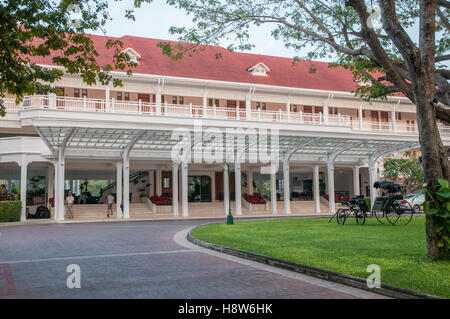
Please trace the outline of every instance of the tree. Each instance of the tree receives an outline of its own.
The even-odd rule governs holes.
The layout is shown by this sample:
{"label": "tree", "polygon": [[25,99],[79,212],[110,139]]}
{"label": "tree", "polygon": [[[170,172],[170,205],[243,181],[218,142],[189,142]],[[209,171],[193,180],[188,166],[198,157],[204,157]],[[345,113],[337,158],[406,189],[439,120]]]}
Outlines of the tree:
{"label": "tree", "polygon": [[[195,27],[171,27],[169,32],[179,35],[179,40],[187,44],[160,43],[163,53],[175,59],[181,59],[186,53],[201,52],[204,44],[219,44],[219,40],[227,39],[236,43],[229,46],[230,50],[251,48],[249,29],[250,25],[272,24],[274,28],[272,35],[277,39],[282,39],[287,47],[300,50],[305,48],[309,50],[306,59],[328,57],[332,62],[329,66],[342,65],[351,70],[356,78],[367,84],[357,89],[355,93],[367,99],[382,98],[399,91],[414,103],[416,107],[423,161],[424,176],[430,195],[435,194],[439,178],[450,180],[450,165],[438,131],[437,119],[450,124],[450,93],[449,84],[450,72],[443,62],[449,61],[450,0],[378,0],[378,10],[369,0],[287,0],[283,1],[263,0],[167,0],[169,4],[183,9],[194,16]],[[427,254],[430,259],[448,258],[448,244],[444,247],[438,247],[437,243],[441,241],[435,229],[442,226],[431,215],[427,215]],[[408,33],[414,26],[418,27],[418,41],[414,40]],[[374,18],[379,15],[382,23],[378,26]]]}
{"label": "tree", "polygon": [[422,165],[419,158],[411,155],[411,152],[406,152],[403,156],[399,158],[395,158],[391,157],[386,159],[384,162],[383,173],[384,177],[394,180],[402,180],[402,182],[407,188],[409,192],[414,192],[423,187],[424,180],[423,171]]}
{"label": "tree", "polygon": [[[30,95],[40,92],[57,92],[51,84],[60,79],[65,72],[71,74],[79,74],[87,84],[94,84],[98,82],[106,84],[112,81],[115,86],[121,86],[121,80],[113,79],[110,73],[111,69],[126,70],[130,75],[135,63],[131,61],[128,55],[121,52],[122,42],[110,39],[105,45],[114,52],[114,58],[109,65],[98,65],[96,59],[99,54],[90,36],[85,33],[101,29],[110,18],[108,10],[109,1],[103,0],[63,0],[59,1],[45,0],[6,0],[0,2],[0,115],[5,116],[5,109],[3,105],[3,99],[7,93],[15,95],[18,103],[26,95]],[[64,68],[64,72],[61,69],[44,67],[32,62],[32,57],[46,57],[51,55],[53,63]],[[151,2],[151,0],[135,0],[133,8],[126,11],[125,16],[134,20],[133,9],[141,6],[142,2]]]}

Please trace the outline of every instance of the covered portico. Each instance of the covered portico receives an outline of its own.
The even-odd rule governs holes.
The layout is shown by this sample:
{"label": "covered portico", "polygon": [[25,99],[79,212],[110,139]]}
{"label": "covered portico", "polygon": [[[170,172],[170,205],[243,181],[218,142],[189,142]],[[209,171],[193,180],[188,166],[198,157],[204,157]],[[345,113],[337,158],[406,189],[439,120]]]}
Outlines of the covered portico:
{"label": "covered portico", "polygon": [[[253,172],[259,172],[261,176],[270,176],[270,214],[296,214],[296,207],[292,208],[290,185],[290,170],[300,167],[311,171],[313,183],[313,206],[310,213],[321,213],[321,198],[319,188],[319,172],[325,173],[329,213],[335,212],[335,167],[344,167],[353,171],[353,194],[360,194],[359,171],[361,167],[368,167],[369,186],[377,179],[377,161],[381,156],[418,147],[417,137],[379,134],[368,134],[357,136],[343,132],[315,131],[317,132],[273,128],[278,134],[254,134],[254,131],[234,130],[232,144],[227,144],[227,130],[205,125],[203,131],[199,131],[193,122],[179,127],[156,125],[121,125],[120,130],[111,125],[100,125],[94,128],[82,123],[43,123],[35,123],[36,130],[51,152],[55,162],[55,220],[64,220],[64,193],[65,165],[68,160],[89,159],[113,164],[116,171],[117,218],[130,218],[129,183],[124,182],[130,179],[130,168],[145,166],[147,162],[170,167],[172,172],[172,197],[173,201],[171,217],[189,217],[193,204],[188,202],[188,179],[190,170],[195,170],[199,167],[223,170],[223,215],[228,213],[230,201],[230,183],[234,183],[235,199],[232,209],[233,215],[243,215],[242,191],[242,180],[243,172],[247,177],[246,192],[251,194],[253,186]],[[282,173],[283,202],[277,202],[277,173]],[[250,160],[256,156],[254,146],[262,148],[267,152],[262,163],[258,154],[256,163]],[[206,149],[213,158],[218,153],[226,154],[217,156],[218,162],[205,159],[203,154]],[[234,181],[228,179],[228,168],[235,172]],[[375,192],[371,187],[370,193],[372,204],[375,199]],[[162,175],[155,170],[156,178],[160,179]]]}

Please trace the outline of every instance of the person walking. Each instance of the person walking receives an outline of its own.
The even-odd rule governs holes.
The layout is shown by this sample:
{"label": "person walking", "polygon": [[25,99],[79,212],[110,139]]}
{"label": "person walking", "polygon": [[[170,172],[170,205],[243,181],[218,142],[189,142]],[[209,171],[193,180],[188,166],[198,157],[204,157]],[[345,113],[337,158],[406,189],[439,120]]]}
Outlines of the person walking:
{"label": "person walking", "polygon": [[113,214],[113,211],[114,197],[112,193],[109,193],[106,199],[107,201],[107,218],[109,218],[110,213],[112,217]]}
{"label": "person walking", "polygon": [[74,198],[71,191],[69,191],[65,201],[66,213],[69,219],[73,219],[73,215],[72,210],[74,202]]}

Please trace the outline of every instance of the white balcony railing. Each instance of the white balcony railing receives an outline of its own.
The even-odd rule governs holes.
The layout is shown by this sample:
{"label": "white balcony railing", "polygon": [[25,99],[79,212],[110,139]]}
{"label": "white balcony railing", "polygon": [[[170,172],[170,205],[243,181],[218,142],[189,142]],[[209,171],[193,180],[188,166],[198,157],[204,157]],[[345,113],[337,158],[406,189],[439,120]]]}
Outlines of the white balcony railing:
{"label": "white balcony railing", "polygon": [[[99,99],[66,97],[61,97],[54,95],[25,96],[23,102],[17,105],[14,99],[2,99],[7,110],[15,110],[35,108],[93,112],[102,112],[132,114],[155,115],[175,117],[184,117],[229,120],[248,120],[266,122],[275,122],[327,126],[349,127],[354,131],[387,132],[395,134],[418,134],[418,129],[416,125],[401,123],[392,124],[392,122],[379,122],[352,120],[348,115],[329,115],[298,112],[273,111],[269,110],[253,109],[249,112],[242,108],[207,107],[189,104],[185,105],[164,103],[160,107],[155,103],[136,101],[123,101]],[[450,137],[450,127],[439,125],[441,136]]]}

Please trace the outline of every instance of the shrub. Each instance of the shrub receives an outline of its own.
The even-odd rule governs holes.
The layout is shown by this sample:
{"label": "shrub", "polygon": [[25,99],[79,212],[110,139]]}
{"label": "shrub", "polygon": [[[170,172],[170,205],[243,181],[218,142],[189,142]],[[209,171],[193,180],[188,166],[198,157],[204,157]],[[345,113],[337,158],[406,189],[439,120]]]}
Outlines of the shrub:
{"label": "shrub", "polygon": [[0,201],[0,222],[15,222],[20,221],[21,209],[21,201]]}
{"label": "shrub", "polygon": [[246,201],[252,204],[265,204],[266,202],[266,200],[262,197],[264,196],[258,195],[252,195],[244,194],[243,196]]}

